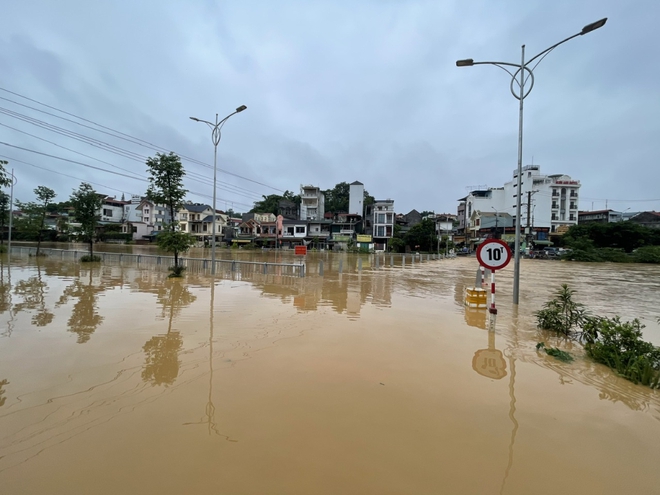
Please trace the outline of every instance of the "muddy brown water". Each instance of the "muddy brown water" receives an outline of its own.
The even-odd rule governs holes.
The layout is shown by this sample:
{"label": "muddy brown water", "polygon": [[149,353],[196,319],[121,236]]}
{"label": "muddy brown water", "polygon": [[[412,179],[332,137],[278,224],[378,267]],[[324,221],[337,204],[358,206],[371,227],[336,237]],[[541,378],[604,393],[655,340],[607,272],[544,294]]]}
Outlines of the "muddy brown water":
{"label": "muddy brown water", "polygon": [[[309,255],[307,278],[238,273],[223,279],[189,272],[184,280],[168,280],[164,271],[108,264],[89,267],[47,258],[13,257],[10,271],[3,257],[0,289],[0,494],[179,494],[183,493],[272,494],[555,494],[660,493],[660,398],[657,392],[633,384],[585,358],[579,347],[535,330],[533,313],[563,281],[578,290],[578,298],[597,314],[642,318],[647,338],[660,345],[660,268],[648,265],[597,265],[523,259],[519,310],[511,305],[512,266],[497,274],[499,312],[491,334],[485,311],[464,309],[463,288],[475,282],[475,258],[434,261],[374,270],[366,257],[362,274],[356,271],[356,258],[344,254],[342,275],[338,273],[338,255]],[[534,350],[540,339],[574,353],[576,361],[567,365]],[[224,253],[247,260],[294,260],[284,253]],[[325,261],[324,277],[318,276],[318,261]]]}

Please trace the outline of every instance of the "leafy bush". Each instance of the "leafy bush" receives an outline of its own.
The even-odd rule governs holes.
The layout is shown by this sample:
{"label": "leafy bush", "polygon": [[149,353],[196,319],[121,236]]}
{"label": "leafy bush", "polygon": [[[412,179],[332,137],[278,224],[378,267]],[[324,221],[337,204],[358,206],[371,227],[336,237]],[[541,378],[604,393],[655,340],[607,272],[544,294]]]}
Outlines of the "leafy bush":
{"label": "leafy bush", "polygon": [[573,356],[567,352],[554,347],[547,348],[544,342],[539,342],[541,343],[537,343],[536,348],[538,350],[543,350],[549,355],[554,357],[559,360],[563,362],[570,362],[574,360]]}
{"label": "leafy bush", "polygon": [[646,246],[638,248],[635,252],[634,257],[635,261],[642,263],[660,263],[660,246]]}
{"label": "leafy bush", "polygon": [[179,278],[183,276],[183,273],[186,269],[186,267],[182,265],[174,265],[169,267],[170,275],[169,273],[168,278]]}
{"label": "leafy bush", "polygon": [[584,330],[585,334],[589,336],[585,349],[588,355],[596,361],[615,369],[619,375],[635,383],[639,383],[655,388],[660,388],[660,349],[652,344],[641,339],[643,326],[637,318],[630,322],[621,322],[619,316],[612,318],[591,318],[585,323]]}
{"label": "leafy bush", "polygon": [[5,253],[6,251],[6,250],[5,246],[1,245],[0,246],[0,253]]}
{"label": "leafy bush", "polygon": [[585,321],[587,314],[583,304],[573,301],[573,295],[577,292],[569,288],[567,284],[563,284],[555,293],[555,298],[545,303],[543,309],[535,313],[538,327],[543,329],[550,330],[569,336],[574,334],[576,328],[579,328]]}
{"label": "leafy bush", "polygon": [[101,257],[96,255],[85,255],[80,258],[80,261],[84,263],[89,262],[99,262],[101,261]]}
{"label": "leafy bush", "polygon": [[590,262],[633,262],[637,259],[626,254],[624,250],[616,248],[592,248],[585,246],[584,247],[574,248],[562,255],[561,259],[573,261]]}

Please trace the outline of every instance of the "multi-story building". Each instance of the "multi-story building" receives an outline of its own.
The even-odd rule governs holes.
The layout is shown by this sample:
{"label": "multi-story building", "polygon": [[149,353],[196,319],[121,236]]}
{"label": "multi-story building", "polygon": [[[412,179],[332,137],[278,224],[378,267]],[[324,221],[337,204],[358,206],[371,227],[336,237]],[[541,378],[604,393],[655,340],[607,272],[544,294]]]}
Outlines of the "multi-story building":
{"label": "multi-story building", "polygon": [[312,220],[319,220],[324,218],[325,210],[325,198],[323,193],[319,187],[313,186],[301,186],[301,190],[300,194],[301,198],[300,211],[299,219],[307,221]]}
{"label": "multi-story building", "polygon": [[[182,205],[176,215],[179,222],[179,230],[190,234],[200,239],[211,238],[213,234],[213,218],[214,212],[211,206],[203,204],[195,204],[190,203]],[[224,231],[227,224],[227,215],[223,214],[219,212],[215,212],[216,222],[216,240],[222,240],[224,236]]]}
{"label": "multi-story building", "polygon": [[381,251],[386,251],[388,239],[392,238],[393,234],[395,221],[394,200],[388,199],[384,200],[376,200],[373,204],[366,207],[366,218],[365,227],[368,228],[371,223],[371,230],[373,238],[374,250]]}
{"label": "multi-story building", "polygon": [[[551,233],[578,223],[578,207],[580,182],[565,174],[542,175],[538,164],[523,167],[521,181],[521,229],[528,237],[533,236],[533,231],[538,228]],[[471,191],[466,197],[459,200],[459,226],[462,218],[466,231],[474,230],[470,222],[474,211],[507,213],[513,217],[515,223],[517,194],[517,170],[514,171],[512,180],[497,188],[484,188]],[[506,237],[506,241],[514,241]]]}
{"label": "multi-story building", "polygon": [[124,219],[124,206],[128,203],[125,201],[117,200],[116,198],[107,196],[103,194],[98,194],[102,199],[102,204],[98,211],[99,219],[101,223],[116,223],[121,224]]}
{"label": "multi-story building", "polygon": [[607,223],[618,222],[623,221],[623,216],[621,212],[617,212],[613,210],[609,209],[607,210],[581,211],[578,214],[578,219],[580,224],[585,223]]}

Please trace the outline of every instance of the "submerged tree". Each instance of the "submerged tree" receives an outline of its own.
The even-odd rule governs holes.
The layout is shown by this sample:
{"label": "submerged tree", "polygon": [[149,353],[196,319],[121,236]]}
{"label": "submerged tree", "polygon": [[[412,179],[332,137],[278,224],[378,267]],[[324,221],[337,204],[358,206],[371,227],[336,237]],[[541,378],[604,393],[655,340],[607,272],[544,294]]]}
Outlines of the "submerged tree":
{"label": "submerged tree", "polygon": [[98,222],[99,208],[100,210],[103,201],[90,184],[82,182],[78,190],[73,193],[70,200],[74,210],[74,218],[80,225],[79,232],[85,242],[89,243],[89,261],[94,261],[93,248],[94,239]]}
{"label": "submerged tree", "polygon": [[161,249],[173,253],[174,259],[171,276],[180,276],[183,268],[179,266],[179,253],[185,252],[196,242],[189,234],[177,230],[176,213],[181,207],[187,191],[184,187],[183,182],[185,171],[178,155],[171,152],[169,154],[157,153],[155,157],[148,158],[146,162],[149,179],[149,184],[146,195],[148,199],[156,204],[161,204],[166,206],[170,213],[171,223],[165,226],[165,230],[160,232],[156,237],[157,244]]}
{"label": "submerged tree", "polygon": [[34,202],[26,202],[16,201],[16,205],[22,211],[22,218],[17,227],[32,238],[37,241],[37,250],[36,255],[40,256],[40,246],[45,228],[45,221],[48,211],[48,207],[52,200],[56,195],[52,189],[44,186],[39,186],[33,190],[38,201]]}

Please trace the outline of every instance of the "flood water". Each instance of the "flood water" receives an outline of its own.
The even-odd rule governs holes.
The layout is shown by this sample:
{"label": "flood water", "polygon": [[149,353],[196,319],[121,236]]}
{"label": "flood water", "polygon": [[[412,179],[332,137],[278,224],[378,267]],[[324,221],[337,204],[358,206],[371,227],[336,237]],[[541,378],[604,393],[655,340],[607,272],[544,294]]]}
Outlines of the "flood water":
{"label": "flood water", "polygon": [[[511,304],[512,265],[497,274],[498,316],[490,333],[485,310],[465,310],[463,288],[474,285],[477,260],[465,258],[374,268],[374,261],[364,257],[363,272],[356,271],[356,256],[343,255],[344,274],[337,273],[338,255],[323,253],[307,256],[307,277],[235,273],[223,278],[190,272],[181,280],[166,279],[166,271],[109,263],[90,266],[48,258],[12,257],[11,270],[4,254],[0,283],[0,493],[5,494],[490,494],[607,494],[660,492],[660,394],[617,377],[612,371],[585,358],[580,347],[536,330],[533,315],[561,283],[568,283],[593,313],[643,319],[646,338],[660,345],[660,267],[648,265],[585,264],[523,259],[519,310]],[[577,359],[568,365],[536,351],[535,344],[542,340],[570,351]],[[256,260],[294,260],[291,254],[225,252],[221,255]],[[318,276],[318,261],[325,261],[324,276]]]}

